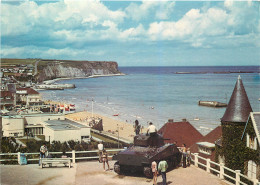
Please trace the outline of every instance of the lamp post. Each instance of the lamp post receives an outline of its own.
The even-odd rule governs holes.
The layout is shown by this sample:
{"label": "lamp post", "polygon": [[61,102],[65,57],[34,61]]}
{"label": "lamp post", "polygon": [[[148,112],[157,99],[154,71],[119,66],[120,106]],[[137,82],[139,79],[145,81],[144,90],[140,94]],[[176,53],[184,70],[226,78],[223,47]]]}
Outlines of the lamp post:
{"label": "lamp post", "polygon": [[117,123],[118,133],[118,149],[119,147],[119,125]]}
{"label": "lamp post", "polygon": [[93,97],[92,99],[92,119],[93,117]]}

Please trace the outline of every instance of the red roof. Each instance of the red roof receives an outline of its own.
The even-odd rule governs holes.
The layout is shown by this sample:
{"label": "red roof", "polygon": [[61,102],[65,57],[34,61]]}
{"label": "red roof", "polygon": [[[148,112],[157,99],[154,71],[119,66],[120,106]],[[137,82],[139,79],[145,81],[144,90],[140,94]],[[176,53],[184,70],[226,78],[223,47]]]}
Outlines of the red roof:
{"label": "red roof", "polygon": [[8,91],[1,91],[1,97],[5,98],[6,97],[11,97],[9,98],[14,99],[13,94],[12,96],[12,92]]}
{"label": "red roof", "polygon": [[164,139],[170,139],[165,141],[167,143],[172,143],[177,142],[177,146],[181,146],[184,143],[188,147],[192,145],[197,142],[197,141],[203,137],[201,133],[197,130],[188,122],[168,122],[157,132],[162,135]]}
{"label": "red roof", "polygon": [[[222,137],[222,128],[223,127],[219,126],[217,127],[212,131],[198,141],[196,142],[207,142],[215,144],[215,140],[216,141]],[[204,158],[209,158],[213,161],[215,161],[215,150],[213,151],[211,155],[208,155],[201,153],[200,154],[198,150],[198,146],[196,143],[194,144],[190,147],[191,153],[199,153],[199,155],[200,156]]]}
{"label": "red roof", "polygon": [[31,88],[17,88],[17,92],[18,91],[26,90],[27,92],[27,94],[38,94],[40,93]]}

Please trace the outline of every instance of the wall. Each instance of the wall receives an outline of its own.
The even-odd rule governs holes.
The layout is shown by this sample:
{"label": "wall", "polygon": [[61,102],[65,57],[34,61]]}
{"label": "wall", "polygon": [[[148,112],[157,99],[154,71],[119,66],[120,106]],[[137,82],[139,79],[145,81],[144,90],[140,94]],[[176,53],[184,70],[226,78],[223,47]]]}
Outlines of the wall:
{"label": "wall", "polygon": [[[3,117],[2,120],[2,126],[3,136],[6,137],[12,137],[17,136],[15,137],[24,136],[24,118],[20,117],[22,118],[17,118]],[[16,133],[17,133],[17,135],[13,134]]]}
{"label": "wall", "polygon": [[64,142],[67,141],[72,140],[77,141],[81,141],[81,136],[80,131],[79,129],[75,130],[52,130],[50,127],[46,126],[45,129],[45,140],[48,141],[49,141],[49,137],[50,135],[50,140],[51,142],[55,140],[56,141]]}

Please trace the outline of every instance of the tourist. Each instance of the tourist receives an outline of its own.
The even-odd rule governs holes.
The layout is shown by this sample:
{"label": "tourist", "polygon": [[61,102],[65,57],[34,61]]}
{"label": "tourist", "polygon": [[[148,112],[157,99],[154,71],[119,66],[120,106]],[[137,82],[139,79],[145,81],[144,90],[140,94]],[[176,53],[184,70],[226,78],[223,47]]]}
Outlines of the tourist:
{"label": "tourist", "polygon": [[48,154],[48,150],[46,144],[44,143],[40,148],[40,154],[39,165],[40,167],[41,162],[41,158],[46,158]]}
{"label": "tourist", "polygon": [[135,120],[135,127],[134,125],[136,135],[139,135],[140,131],[140,127],[139,122],[138,120]]}
{"label": "tourist", "polygon": [[102,155],[103,167],[104,171],[106,171],[105,168],[105,163],[107,163],[108,169],[109,171],[110,169],[108,161],[108,155],[105,149],[104,149],[102,153]]}
{"label": "tourist", "polygon": [[191,162],[191,152],[189,147],[187,150],[187,166],[190,166]]}
{"label": "tourist", "polygon": [[182,155],[183,159],[182,157],[183,161],[182,159],[183,164],[182,162],[183,165],[183,168],[186,168],[186,159],[187,153],[186,144],[183,144],[182,147]]}
{"label": "tourist", "polygon": [[164,160],[162,161],[160,161],[158,165],[158,171],[161,172],[163,181],[163,183],[161,184],[166,185],[167,184],[166,173],[168,166],[167,162]]}
{"label": "tourist", "polygon": [[147,135],[149,133],[150,136],[155,136],[157,132],[157,130],[155,126],[154,126],[152,122],[151,123],[150,121],[149,126],[147,130]]}
{"label": "tourist", "polygon": [[102,163],[102,158],[101,160],[102,156],[102,153],[104,149],[104,147],[102,141],[100,141],[98,145],[98,148],[99,152],[98,150],[99,156],[99,162]]}
{"label": "tourist", "polygon": [[64,150],[63,153],[61,157],[62,158],[67,158],[66,152]]}
{"label": "tourist", "polygon": [[157,164],[154,160],[151,165],[153,176],[153,185],[157,185],[157,177],[158,173],[157,168]]}
{"label": "tourist", "polygon": [[154,126],[152,122],[151,123],[150,121],[149,126],[147,130],[147,134],[148,136],[148,132],[151,137],[151,146],[155,146],[156,141],[157,131],[156,127]]}

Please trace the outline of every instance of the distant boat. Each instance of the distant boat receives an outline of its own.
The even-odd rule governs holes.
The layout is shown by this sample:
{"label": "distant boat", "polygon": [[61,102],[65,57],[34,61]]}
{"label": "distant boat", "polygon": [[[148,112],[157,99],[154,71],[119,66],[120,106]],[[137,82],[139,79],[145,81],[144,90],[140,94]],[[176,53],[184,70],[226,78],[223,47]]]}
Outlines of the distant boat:
{"label": "distant boat", "polygon": [[199,100],[198,105],[204,106],[215,107],[225,107],[228,105],[226,103],[222,103],[215,101],[200,101]]}
{"label": "distant boat", "polygon": [[115,114],[112,116],[119,116],[119,114]]}
{"label": "distant boat", "polygon": [[201,120],[197,117],[193,119],[195,120],[193,121],[197,121]]}

